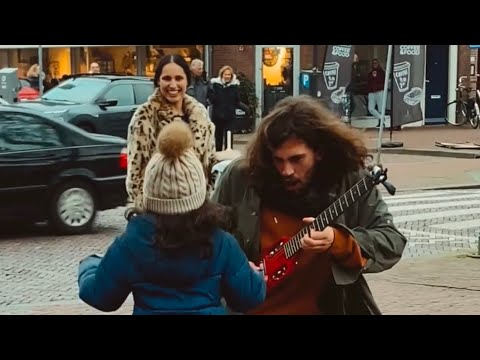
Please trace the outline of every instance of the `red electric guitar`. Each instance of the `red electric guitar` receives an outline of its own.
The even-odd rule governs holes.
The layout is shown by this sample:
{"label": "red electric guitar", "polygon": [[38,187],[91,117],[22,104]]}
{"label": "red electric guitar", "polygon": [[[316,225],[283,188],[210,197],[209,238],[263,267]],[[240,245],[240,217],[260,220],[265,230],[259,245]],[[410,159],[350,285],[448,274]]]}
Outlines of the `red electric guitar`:
{"label": "red electric guitar", "polygon": [[298,263],[297,259],[302,249],[301,240],[305,235],[309,233],[309,226],[318,231],[322,231],[350,206],[367,193],[376,185],[381,184],[385,186],[390,195],[394,195],[396,190],[394,186],[387,182],[387,169],[383,170],[380,166],[373,166],[373,170],[353,186],[317,217],[312,224],[303,228],[295,235],[289,239],[282,239],[263,257],[262,261],[264,269],[264,274],[268,276],[267,285],[267,290],[271,290],[277,286],[292,273]]}

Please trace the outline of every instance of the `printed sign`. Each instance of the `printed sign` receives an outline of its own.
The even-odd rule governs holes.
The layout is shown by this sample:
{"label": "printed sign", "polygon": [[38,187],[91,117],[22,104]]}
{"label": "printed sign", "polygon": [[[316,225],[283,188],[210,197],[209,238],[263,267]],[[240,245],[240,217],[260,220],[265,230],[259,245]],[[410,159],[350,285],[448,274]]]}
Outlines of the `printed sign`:
{"label": "printed sign", "polygon": [[326,50],[327,52],[323,69],[323,82],[320,83],[320,87],[321,97],[329,107],[333,111],[339,115],[343,115],[342,101],[346,95],[345,91],[347,86],[351,80],[351,74],[354,50],[352,45],[329,45]]}
{"label": "printed sign", "polygon": [[425,45],[395,45],[393,53],[393,89],[392,122],[392,126],[395,127],[418,121],[423,120],[423,116],[421,104],[424,97],[424,79],[425,57]]}

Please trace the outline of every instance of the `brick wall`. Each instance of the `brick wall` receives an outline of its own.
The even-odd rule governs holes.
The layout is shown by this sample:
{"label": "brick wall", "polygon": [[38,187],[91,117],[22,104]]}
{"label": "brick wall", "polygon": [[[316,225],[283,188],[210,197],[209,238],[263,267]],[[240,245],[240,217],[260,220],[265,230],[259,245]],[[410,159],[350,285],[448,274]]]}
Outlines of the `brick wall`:
{"label": "brick wall", "polygon": [[[243,72],[250,80],[255,81],[254,65],[255,61],[255,45],[213,45],[212,48],[212,77],[217,77],[221,67],[225,65],[231,65],[235,73]],[[243,50],[239,49],[242,46]]]}
{"label": "brick wall", "polygon": [[317,55],[316,64],[313,64],[314,58],[314,45],[300,45],[300,70],[307,69],[312,69],[313,65],[316,65],[320,69],[322,69],[323,65],[324,58],[327,45],[316,45]]}
{"label": "brick wall", "polygon": [[[243,45],[243,51],[239,50],[240,45],[212,45],[212,76],[214,77],[218,76],[218,72],[222,66],[227,65],[232,66],[235,72],[243,72],[250,80],[255,81],[255,74],[254,70],[255,62],[255,45]],[[313,57],[314,45],[300,45],[300,69],[311,69],[313,65]],[[326,45],[317,45],[317,66],[322,67],[326,48]]]}
{"label": "brick wall", "polygon": [[[458,72],[457,79],[461,76],[469,76],[470,74],[470,64],[474,64],[476,69],[477,57],[477,49],[470,49],[468,45],[458,45],[458,66],[457,70]],[[477,80],[475,76],[470,76],[470,81],[470,85],[472,89],[476,89],[477,85]],[[475,94],[471,92],[470,96],[474,96]],[[476,71],[478,74],[478,69]]]}

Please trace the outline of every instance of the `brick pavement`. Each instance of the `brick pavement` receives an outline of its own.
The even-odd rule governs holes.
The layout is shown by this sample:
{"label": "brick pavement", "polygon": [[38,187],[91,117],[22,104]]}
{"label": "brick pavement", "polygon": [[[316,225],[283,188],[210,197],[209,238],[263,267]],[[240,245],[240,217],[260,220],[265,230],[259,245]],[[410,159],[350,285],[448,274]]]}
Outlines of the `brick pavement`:
{"label": "brick pavement", "polygon": [[[442,219],[432,218],[427,223],[417,220],[398,224],[410,240],[404,258],[398,266],[384,273],[367,275],[378,301],[385,313],[479,313],[478,284],[478,268],[480,260],[453,256],[438,258],[431,255],[442,253],[449,253],[453,250],[459,253],[471,253],[475,247],[474,228],[451,230],[434,227],[443,223],[478,220],[478,214],[473,214],[474,204],[456,206],[452,202],[452,210],[457,211],[473,209],[471,214],[459,216],[452,215]],[[103,251],[124,226],[123,208],[102,212],[98,217],[95,233],[90,235],[63,237],[53,237],[43,226],[0,235],[0,314],[101,314],[78,300],[76,280],[78,261],[86,255]],[[459,159],[405,155],[383,154],[382,161],[389,170],[389,177],[399,191],[433,185],[452,185],[478,179],[478,159]],[[480,133],[471,129],[456,129],[452,130],[416,131],[409,129],[394,133],[394,141],[404,141],[406,146],[429,143],[433,141],[479,141],[469,137]],[[415,206],[424,204],[420,200],[400,203],[414,207],[394,213],[398,217],[415,215],[415,213],[433,213],[436,205],[416,211]],[[129,314],[132,308],[130,300],[115,314]],[[402,198],[396,196],[390,199],[387,194],[386,199],[394,202]],[[433,284],[425,281],[433,278],[441,282]],[[364,133],[374,135],[374,131],[368,130]]]}
{"label": "brick pavement", "polygon": [[[475,225],[465,234],[457,230],[451,231],[447,228],[460,221],[480,219],[473,214],[480,204],[470,204],[471,216],[457,217],[449,215],[443,219],[447,229],[435,228],[443,222],[434,217],[428,224],[419,220],[400,222],[396,225],[403,228],[410,241],[405,252],[405,257],[397,267],[384,273],[368,275],[372,288],[385,313],[449,313],[480,313],[480,304],[478,297],[478,279],[480,259],[459,258],[457,254],[473,253],[475,248],[474,235]],[[95,234],[66,237],[53,237],[43,226],[4,234],[0,237],[0,314],[102,314],[78,300],[77,275],[78,261],[90,253],[103,252],[117,234],[124,229],[123,208],[102,212],[98,217]],[[437,211],[445,208],[435,208],[441,199],[432,202],[420,200],[426,196],[422,193],[399,193],[397,197],[389,198],[391,208],[398,218]],[[458,211],[455,205],[460,202],[479,198],[478,192],[470,197],[468,191],[454,193],[448,208],[452,211]],[[130,314],[132,305],[131,299],[114,314]],[[429,204],[429,208],[419,210],[414,207]],[[450,254],[440,258],[437,254]],[[436,194],[441,198],[448,194]],[[433,279],[436,283],[424,283]],[[461,289],[453,289],[453,284]],[[402,200],[401,195],[408,197]]]}
{"label": "brick pavement", "polygon": [[[429,125],[431,126],[417,127],[404,127],[401,131],[392,131],[392,141],[397,142],[403,142],[405,149],[423,149],[438,150],[443,148],[435,146],[435,142],[449,142],[453,143],[468,142],[476,143],[480,145],[480,129],[473,129],[468,126],[457,127],[442,125]],[[366,129],[365,133],[370,145],[376,145],[378,138],[378,129]],[[383,132],[382,141],[390,141],[390,133],[388,129]]]}
{"label": "brick pavement", "polygon": [[[375,298],[384,315],[480,315],[480,259],[473,259],[462,254],[449,256],[404,259],[391,269],[379,274],[366,274],[366,277]],[[0,314],[23,315],[101,315],[106,314],[91,308],[77,300],[68,302],[55,302],[31,305],[20,305],[8,307],[0,307]],[[121,308],[110,315],[130,315],[132,308],[132,302],[130,297]]]}
{"label": "brick pavement", "polygon": [[397,315],[480,315],[480,260],[461,255],[454,255],[450,254],[446,256],[422,257],[403,260],[393,268],[380,274],[368,274],[366,278],[377,301],[384,314]]}
{"label": "brick pavement", "polygon": [[[435,146],[435,142],[449,142],[453,143],[466,142],[470,142],[480,144],[480,129],[473,129],[468,126],[456,127],[444,125],[430,125],[422,127],[404,127],[401,131],[392,131],[392,141],[397,142],[403,142],[403,148],[408,149],[418,149],[441,150],[442,148]],[[361,129],[367,141],[368,146],[375,148],[378,140],[379,129]],[[234,142],[239,142],[244,143],[251,138],[251,134],[234,134]],[[384,129],[382,137],[383,141],[390,141],[390,133],[388,129]],[[452,149],[448,151],[455,152]]]}
{"label": "brick pavement", "polygon": [[410,193],[402,193],[391,197],[385,194],[384,198],[394,218],[394,222],[398,228],[409,240],[404,256],[411,257],[439,254],[444,252],[467,251],[477,251],[480,233],[480,190],[443,190],[441,191],[422,191]]}

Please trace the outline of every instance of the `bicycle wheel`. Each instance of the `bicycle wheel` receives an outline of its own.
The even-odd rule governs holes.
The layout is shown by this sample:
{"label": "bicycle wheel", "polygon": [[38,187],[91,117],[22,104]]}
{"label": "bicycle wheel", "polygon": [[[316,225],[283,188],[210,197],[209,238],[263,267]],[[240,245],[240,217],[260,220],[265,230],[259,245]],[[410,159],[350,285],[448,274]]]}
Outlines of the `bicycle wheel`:
{"label": "bicycle wheel", "polygon": [[473,110],[472,114],[469,119],[470,125],[471,125],[473,129],[475,129],[479,126],[479,122],[480,110],[478,103],[475,103],[474,108],[474,112]]}
{"label": "bicycle wheel", "polygon": [[[447,123],[453,126],[461,126],[465,124],[469,118],[467,109],[466,105],[463,101],[459,100],[455,100],[447,104],[446,110],[445,119]],[[451,118],[447,115],[449,115],[449,111],[452,107],[453,105],[455,108],[455,118]]]}

